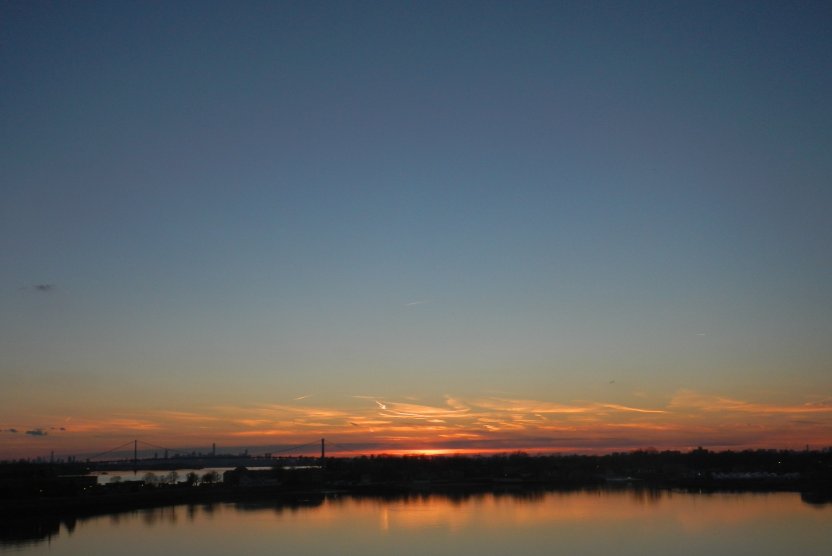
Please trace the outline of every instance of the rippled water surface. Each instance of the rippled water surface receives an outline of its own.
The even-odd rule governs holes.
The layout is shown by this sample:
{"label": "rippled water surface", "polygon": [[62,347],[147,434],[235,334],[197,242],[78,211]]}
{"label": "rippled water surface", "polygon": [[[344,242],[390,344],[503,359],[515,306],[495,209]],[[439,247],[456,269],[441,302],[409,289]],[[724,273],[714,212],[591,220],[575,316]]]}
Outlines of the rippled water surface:
{"label": "rippled water surface", "polygon": [[42,520],[4,524],[0,553],[24,555],[73,555],[118,554],[122,556],[157,554],[196,555],[380,555],[508,555],[512,554],[617,555],[671,554],[832,555],[832,504],[808,504],[796,493],[694,494],[640,491],[583,491],[512,495],[487,494],[461,497],[430,495],[382,499],[330,496],[284,505],[263,503],[245,504],[184,505],[78,519]]}

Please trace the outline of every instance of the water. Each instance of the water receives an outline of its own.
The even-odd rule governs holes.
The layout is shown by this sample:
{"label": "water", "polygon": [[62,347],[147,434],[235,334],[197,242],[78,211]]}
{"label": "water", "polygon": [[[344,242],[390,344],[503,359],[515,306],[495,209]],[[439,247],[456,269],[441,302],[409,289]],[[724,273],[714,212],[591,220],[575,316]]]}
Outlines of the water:
{"label": "water", "polygon": [[122,556],[165,554],[210,556],[231,554],[260,555],[459,555],[553,554],[576,555],[724,554],[757,556],[791,554],[832,555],[832,505],[805,504],[796,493],[689,494],[664,491],[582,491],[513,495],[488,494],[454,498],[432,495],[385,499],[329,496],[290,505],[244,504],[183,505],[50,523],[40,522],[40,540],[20,541],[29,531],[18,525],[13,529],[19,541],[6,537],[0,546],[0,554],[31,555],[65,555],[118,554]]}

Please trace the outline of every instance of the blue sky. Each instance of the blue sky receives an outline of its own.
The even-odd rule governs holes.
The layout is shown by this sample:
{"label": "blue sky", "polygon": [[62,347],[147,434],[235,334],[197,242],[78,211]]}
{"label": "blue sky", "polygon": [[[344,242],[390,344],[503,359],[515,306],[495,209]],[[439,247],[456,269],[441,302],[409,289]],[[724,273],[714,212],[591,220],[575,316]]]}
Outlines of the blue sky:
{"label": "blue sky", "polygon": [[[362,396],[429,401],[496,395],[554,403],[611,403],[663,409],[683,392],[698,392],[756,403],[825,403],[832,395],[832,265],[829,258],[832,161],[832,10],[827,3],[523,2],[124,2],[5,2],[0,9],[0,377],[0,427],[35,430],[69,418],[93,421],[177,408],[212,416],[220,404],[281,404],[309,394],[327,408],[351,407]],[[826,415],[809,437],[831,440],[832,421]],[[114,438],[136,433],[128,428],[107,431]],[[179,426],[161,420],[159,435]],[[67,446],[94,440],[79,433]]]}

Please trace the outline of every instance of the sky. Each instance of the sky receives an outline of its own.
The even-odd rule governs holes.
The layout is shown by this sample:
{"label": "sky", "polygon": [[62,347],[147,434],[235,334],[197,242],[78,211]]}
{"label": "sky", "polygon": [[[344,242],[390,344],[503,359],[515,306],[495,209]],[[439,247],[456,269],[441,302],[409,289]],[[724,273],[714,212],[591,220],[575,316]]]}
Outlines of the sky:
{"label": "sky", "polygon": [[832,446],[832,8],[828,2],[224,2],[179,0],[175,2],[3,2],[0,6],[0,459],[93,453],[136,439],[171,448],[288,446],[326,439],[348,451],[528,451],[599,452],[652,447],[662,449]]}

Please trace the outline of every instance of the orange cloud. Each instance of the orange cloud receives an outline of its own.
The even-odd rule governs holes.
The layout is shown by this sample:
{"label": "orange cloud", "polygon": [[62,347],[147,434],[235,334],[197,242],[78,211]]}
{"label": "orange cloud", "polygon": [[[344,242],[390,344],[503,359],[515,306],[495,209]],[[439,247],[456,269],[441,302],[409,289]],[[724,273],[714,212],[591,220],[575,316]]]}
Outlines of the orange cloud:
{"label": "orange cloud", "polygon": [[[447,395],[441,403],[425,403],[415,399],[392,400],[383,396],[345,397],[341,405],[274,404],[223,406],[125,413],[95,419],[92,415],[65,417],[42,415],[28,423],[5,423],[3,430],[27,430],[38,427],[50,431],[50,443],[77,452],[111,448],[112,441],[139,437],[164,446],[196,446],[213,442],[229,445],[255,445],[277,440],[286,444],[307,444],[314,438],[325,437],[333,443],[348,442],[377,452],[411,448],[496,451],[517,449],[555,451],[605,451],[644,447],[685,448],[701,445],[713,448],[770,447],[797,447],[807,444],[832,445],[832,401],[820,397],[800,404],[770,404],[684,390],[676,392],[663,406],[639,407],[605,401],[578,401],[569,403],[504,397],[487,397],[468,400]],[[41,446],[43,440],[4,433],[15,450]],[[43,426],[51,422],[67,424],[65,431]]]}
{"label": "orange cloud", "polygon": [[832,415],[832,403],[827,401],[806,403],[799,405],[785,405],[752,403],[724,397],[705,395],[688,390],[684,390],[677,393],[667,406],[672,409],[691,409],[709,412],[732,412],[751,413],[763,415],[778,414],[803,414],[808,413]]}

